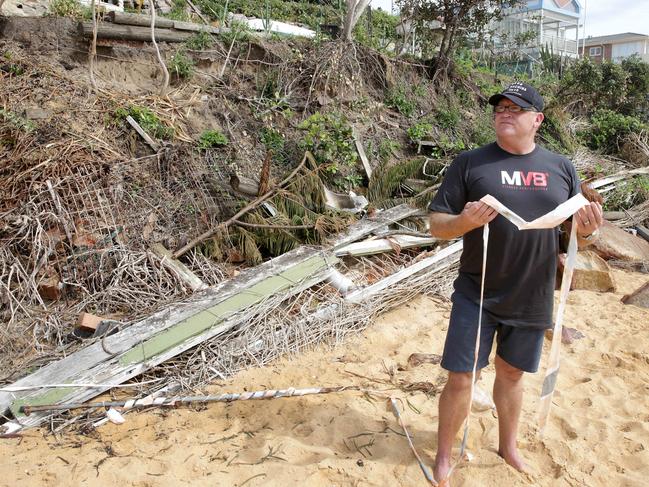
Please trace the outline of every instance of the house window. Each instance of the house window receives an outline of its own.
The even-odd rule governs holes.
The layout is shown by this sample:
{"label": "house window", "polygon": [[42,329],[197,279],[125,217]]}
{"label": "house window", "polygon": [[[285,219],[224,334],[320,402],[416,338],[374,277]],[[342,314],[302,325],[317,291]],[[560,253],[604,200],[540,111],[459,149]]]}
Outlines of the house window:
{"label": "house window", "polygon": [[596,56],[601,56],[602,52],[602,48],[599,46],[597,47],[590,47],[589,50],[589,56],[593,57]]}

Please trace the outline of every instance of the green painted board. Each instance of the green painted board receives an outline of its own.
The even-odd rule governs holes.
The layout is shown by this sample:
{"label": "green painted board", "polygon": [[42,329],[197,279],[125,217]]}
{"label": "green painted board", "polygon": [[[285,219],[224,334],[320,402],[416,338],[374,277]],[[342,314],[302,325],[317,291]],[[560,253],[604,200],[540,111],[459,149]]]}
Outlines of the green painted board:
{"label": "green painted board", "polygon": [[328,261],[325,256],[317,255],[276,275],[244,289],[239,293],[178,323],[138,345],[120,357],[120,365],[126,366],[142,362],[181,344],[186,340],[203,332],[221,322],[232,314],[257,304],[268,297],[291,287],[329,265]]}

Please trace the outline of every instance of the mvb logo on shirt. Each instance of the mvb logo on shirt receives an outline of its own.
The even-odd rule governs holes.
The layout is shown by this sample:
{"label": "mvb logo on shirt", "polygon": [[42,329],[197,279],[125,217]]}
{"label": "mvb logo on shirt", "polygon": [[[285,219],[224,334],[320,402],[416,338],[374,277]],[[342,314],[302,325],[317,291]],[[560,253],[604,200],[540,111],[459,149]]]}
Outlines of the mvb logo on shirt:
{"label": "mvb logo on shirt", "polygon": [[510,189],[525,190],[547,190],[548,186],[548,173],[531,171],[525,172],[516,170],[511,172],[505,171],[501,171],[501,184],[505,187]]}

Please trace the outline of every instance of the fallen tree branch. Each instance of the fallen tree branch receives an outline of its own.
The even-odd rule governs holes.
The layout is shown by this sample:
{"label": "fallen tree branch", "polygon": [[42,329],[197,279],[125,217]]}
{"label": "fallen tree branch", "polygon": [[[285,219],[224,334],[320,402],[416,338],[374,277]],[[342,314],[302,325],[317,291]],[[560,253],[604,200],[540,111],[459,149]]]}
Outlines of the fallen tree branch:
{"label": "fallen tree branch", "polygon": [[252,210],[271,197],[275,195],[276,191],[291,181],[294,177],[304,166],[308,159],[317,168],[317,163],[311,153],[307,151],[299,165],[275,188],[270,190],[247,205],[231,218],[208,230],[194,239],[184,246],[176,251],[172,256],[176,259],[184,254],[200,243],[211,237],[221,229],[227,228],[229,225],[241,223],[238,219],[245,214]]}

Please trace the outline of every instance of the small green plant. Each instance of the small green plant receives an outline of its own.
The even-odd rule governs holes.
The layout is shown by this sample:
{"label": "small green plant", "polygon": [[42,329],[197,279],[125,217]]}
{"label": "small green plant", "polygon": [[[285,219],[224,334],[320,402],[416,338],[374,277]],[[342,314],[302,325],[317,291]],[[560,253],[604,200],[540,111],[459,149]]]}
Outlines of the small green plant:
{"label": "small green plant", "polygon": [[286,141],[281,132],[269,127],[263,127],[260,133],[260,142],[265,146],[266,150],[272,153],[273,162],[283,166],[288,164],[290,158],[289,155],[290,150],[286,150]]}
{"label": "small green plant", "polygon": [[135,105],[132,105],[127,108],[120,108],[115,111],[115,115],[117,118],[124,119],[128,116],[131,116],[142,128],[147,133],[157,138],[166,139],[171,139],[175,132],[173,127],[169,127],[162,123],[158,116],[148,108]]}
{"label": "small green plant", "polygon": [[330,183],[342,189],[348,189],[352,186],[359,186],[358,181],[362,179],[357,170],[358,155],[355,146],[352,130],[347,120],[342,114],[334,113],[323,114],[317,111],[297,127],[305,132],[304,138],[298,143],[299,149],[311,151],[318,162],[324,165],[325,175]]}
{"label": "small green plant", "polygon": [[379,145],[378,150],[378,154],[379,160],[383,163],[387,162],[395,152],[401,149],[401,144],[397,141],[389,139],[382,139]]}
{"label": "small green plant", "polygon": [[361,186],[363,182],[363,176],[357,173],[353,173],[348,175],[344,177],[344,181],[343,188],[346,189],[352,189]]}
{"label": "small green plant", "polygon": [[36,126],[33,121],[27,119],[18,115],[11,111],[0,108],[0,120],[2,120],[8,124],[15,129],[26,132],[30,132],[35,130]]}
{"label": "small green plant", "polygon": [[433,129],[433,125],[426,120],[422,120],[412,125],[408,130],[407,128],[407,133],[411,140],[417,142],[421,141],[426,139],[426,137],[430,136]]}
{"label": "small green plant", "polygon": [[49,13],[55,16],[64,17],[70,17],[74,18],[79,19],[83,18],[84,12],[83,6],[76,0],[51,0],[49,7]]}
{"label": "small green plant", "polygon": [[191,21],[191,17],[186,10],[187,6],[185,0],[173,0],[172,9],[164,16],[172,20],[185,21]]}
{"label": "small green plant", "polygon": [[250,40],[252,36],[253,32],[245,23],[238,21],[232,21],[229,25],[229,32],[223,32],[220,34],[221,38],[225,44],[229,45],[236,42],[246,42]]}
{"label": "small green plant", "polygon": [[213,45],[214,41],[212,37],[207,31],[202,31],[197,33],[188,39],[185,44],[188,49],[197,51],[204,50]]}
{"label": "small green plant", "polygon": [[423,84],[417,84],[413,89],[413,94],[418,97],[421,98],[425,97],[427,94],[426,86]]}
{"label": "small green plant", "polygon": [[351,101],[350,106],[351,110],[358,112],[365,110],[369,107],[369,102],[368,98],[364,96],[360,96]]}
{"label": "small green plant", "polygon": [[191,77],[194,71],[195,64],[191,58],[183,51],[177,51],[173,56],[168,66],[169,70],[175,75],[180,78],[185,79]]}
{"label": "small green plant", "polygon": [[285,140],[280,132],[272,128],[264,127],[261,131],[260,136],[260,140],[262,144],[266,147],[266,149],[271,151],[275,154],[279,154],[284,150]]}
{"label": "small green plant", "polygon": [[344,116],[339,114],[324,114],[317,112],[301,123],[298,128],[306,132],[304,138],[300,143],[300,148],[311,151],[319,162],[328,163],[327,170],[335,175],[342,166],[355,166],[358,157],[354,146],[352,130]]}
{"label": "small green plant", "polygon": [[[11,63],[0,65],[0,73],[4,72],[14,76],[18,76],[23,75],[25,71],[24,67],[17,63],[11,62]],[[6,59],[10,61],[11,59],[11,54],[6,52],[5,56],[10,55]]]}
{"label": "small green plant", "polygon": [[22,75],[24,72],[24,68],[21,66],[14,64],[13,64],[9,66],[9,72],[14,75],[17,76]]}
{"label": "small green plant", "polygon": [[450,108],[446,109],[442,108],[437,108],[435,120],[438,126],[444,129],[453,129],[457,126],[460,121],[460,115],[458,110],[454,108]]}
{"label": "small green plant", "polygon": [[390,107],[397,110],[406,117],[410,117],[414,112],[416,108],[416,103],[407,94],[404,88],[400,86],[400,88],[390,90],[385,99],[385,104]]}
{"label": "small green plant", "polygon": [[467,146],[464,141],[458,138],[454,139],[445,134],[442,134],[438,141],[439,148],[443,151],[444,155],[455,154],[467,149]]}
{"label": "small green plant", "polygon": [[199,139],[199,147],[202,149],[207,149],[224,146],[228,144],[228,140],[225,135],[218,131],[214,130],[205,130],[201,135]]}

